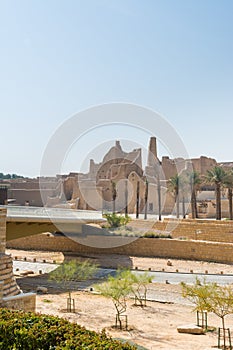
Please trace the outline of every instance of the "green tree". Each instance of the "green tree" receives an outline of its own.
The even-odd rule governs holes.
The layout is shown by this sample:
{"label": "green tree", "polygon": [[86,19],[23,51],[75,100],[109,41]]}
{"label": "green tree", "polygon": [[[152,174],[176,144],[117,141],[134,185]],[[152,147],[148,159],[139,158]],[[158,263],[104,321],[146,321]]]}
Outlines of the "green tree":
{"label": "green tree", "polygon": [[180,214],[179,208],[180,200],[180,186],[181,178],[177,173],[176,175],[170,178],[168,182],[168,191],[172,193],[175,199],[176,205],[176,217],[179,218]]}
{"label": "green tree", "polygon": [[[117,327],[119,323],[119,328],[122,329],[122,316],[124,316],[127,320],[127,316],[125,313],[127,309],[126,297],[128,296],[131,291],[132,282],[131,281],[124,278],[122,278],[122,271],[118,270],[116,275],[115,277],[111,276],[108,277],[107,281],[104,282],[95,286],[95,289],[99,292],[104,296],[111,299],[112,300],[116,310],[115,326]],[[127,321],[126,322],[126,329],[127,327]]]}
{"label": "green tree", "polygon": [[20,178],[24,178],[23,176],[15,174],[8,174],[0,173],[0,179],[12,179],[10,178],[15,179]]}
{"label": "green tree", "polygon": [[185,199],[189,190],[187,178],[187,176],[186,172],[183,172],[183,173],[179,175],[179,187],[180,195],[182,199],[182,216],[184,220],[186,217]]}
{"label": "green tree", "polygon": [[226,174],[224,182],[224,186],[227,188],[228,194],[227,192],[229,204],[229,219],[232,220],[233,220],[233,206],[232,202],[233,188],[233,168],[226,173]]}
{"label": "green tree", "polygon": [[142,273],[134,273],[130,270],[126,270],[121,273],[121,278],[125,279],[131,283],[131,291],[134,296],[135,300],[135,305],[139,305],[137,304],[138,302],[141,307],[146,306],[147,297],[148,285],[148,284],[153,282],[152,281],[153,277],[146,272]]}
{"label": "green tree", "polygon": [[128,215],[128,179],[126,179],[125,182],[125,189],[124,193],[125,199],[125,217],[129,216]]}
{"label": "green tree", "polygon": [[139,209],[140,193],[140,185],[139,181],[137,181],[136,196],[136,217],[138,220],[139,216]]}
{"label": "green tree", "polygon": [[221,189],[223,185],[226,178],[226,174],[225,170],[221,167],[220,166],[216,166],[210,170],[207,171],[206,180],[209,183],[215,186],[216,206],[216,220],[221,220]]}
{"label": "green tree", "polygon": [[158,218],[160,222],[162,220],[162,216],[161,199],[161,190],[160,173],[160,168],[161,167],[157,166],[156,177],[157,190],[158,200]]}
{"label": "green tree", "polygon": [[149,184],[147,179],[146,178],[145,185],[145,190],[144,199],[145,203],[144,216],[144,220],[148,219],[147,218],[148,204],[148,190]]}
{"label": "green tree", "polygon": [[95,273],[97,269],[97,265],[96,265],[92,263],[87,260],[83,261],[71,260],[70,261],[64,262],[56,269],[50,273],[49,278],[50,281],[54,281],[60,284],[66,289],[68,290],[67,309],[67,311],[71,311],[71,303],[72,299],[71,294],[71,287],[73,282],[78,281],[82,281],[87,280],[92,277]]}
{"label": "green tree", "polygon": [[113,181],[111,181],[112,193],[112,203],[113,207],[112,210],[113,214],[115,213],[116,209],[116,200],[117,194],[116,183]]}
{"label": "green tree", "polygon": [[202,182],[201,178],[198,172],[194,170],[194,171],[187,174],[190,187],[191,191],[191,209],[192,217],[193,219],[198,218],[197,205],[197,193],[199,189],[200,191],[200,186]]}
{"label": "green tree", "polygon": [[[211,296],[208,300],[206,307],[207,311],[212,312],[216,315],[221,319],[223,334],[223,348],[227,350],[226,343],[227,339],[226,338],[226,332],[225,317],[230,314],[233,314],[233,291],[231,286],[227,285],[228,286],[223,286],[215,285],[213,290],[212,291]],[[220,333],[218,341],[218,342],[220,346]]]}
{"label": "green tree", "polygon": [[[231,286],[220,286],[215,283],[211,283],[207,284],[205,280],[202,284],[197,278],[195,284],[190,286],[183,282],[181,283],[182,287],[182,293],[183,297],[187,298],[196,305],[195,306],[194,311],[207,312],[211,312],[218,316],[221,320],[223,333],[223,348],[227,350],[226,343],[226,332],[225,317],[230,314],[233,314],[233,290]],[[219,335],[218,344],[220,348],[220,331]]]}
{"label": "green tree", "polygon": [[[202,321],[204,321],[204,312],[207,312],[209,308],[208,306],[209,304],[209,300],[211,297],[215,288],[216,284],[212,283],[213,284],[207,284],[205,280],[201,283],[201,282],[197,277],[193,285],[189,285],[184,282],[181,282],[182,290],[182,296],[192,302],[195,306],[193,310],[193,311],[200,312],[202,315]],[[203,328],[208,326],[202,323],[201,325]],[[207,324],[207,319],[206,322]]]}

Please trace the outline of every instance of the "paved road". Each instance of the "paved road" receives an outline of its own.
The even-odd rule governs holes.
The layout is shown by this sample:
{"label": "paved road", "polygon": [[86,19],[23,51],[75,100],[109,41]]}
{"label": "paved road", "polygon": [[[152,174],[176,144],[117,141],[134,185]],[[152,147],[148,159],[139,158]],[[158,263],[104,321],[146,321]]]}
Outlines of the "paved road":
{"label": "paved road", "polygon": [[[157,282],[164,283],[167,281],[171,284],[179,284],[180,282],[193,283],[195,282],[196,277],[201,280],[201,281],[205,279],[207,283],[208,282],[215,282],[221,285],[229,284],[233,283],[233,275],[219,275],[209,274],[181,273],[163,272],[157,271],[159,272],[149,272],[150,276],[154,276],[153,281],[153,282]],[[136,272],[139,273],[144,273],[142,272]]]}
{"label": "paved road", "polygon": [[[191,305],[190,302],[182,297],[180,292],[165,288],[166,282],[174,285],[184,281],[190,283],[194,282],[197,276],[201,280],[205,278],[207,282],[216,282],[222,285],[230,283],[233,283],[233,275],[215,275],[197,274],[162,272],[148,272],[153,278],[153,282],[158,282],[162,284],[164,283],[164,289],[161,285],[153,284],[149,285],[147,294],[148,300],[165,303],[169,302],[184,305]],[[44,273],[48,273],[55,269],[58,265],[49,263],[14,261],[13,264],[13,269],[18,275],[20,272],[32,270],[37,274],[40,270]],[[71,286],[71,290],[88,290],[100,279],[107,277],[109,274],[114,275],[117,271],[113,269],[105,269],[101,268],[96,272],[95,280],[79,282],[73,282]],[[37,286],[44,286],[48,288],[54,288],[54,283],[51,283],[47,278],[43,279],[39,276],[27,277],[18,279],[19,286],[23,291],[26,285],[31,290],[36,290]],[[133,271],[136,273],[143,273],[143,271]]]}
{"label": "paved road", "polygon": [[56,264],[48,263],[30,262],[19,261],[14,260],[13,263],[13,272],[17,274],[24,271],[32,271],[35,273],[39,273],[39,272],[41,269],[42,273],[48,273],[54,270],[58,265]]}
{"label": "paved road", "polygon": [[[181,282],[191,283],[195,282],[196,276],[201,280],[206,279],[207,282],[215,282],[222,285],[229,284],[233,283],[233,275],[224,275],[202,274],[181,273],[177,273],[154,271],[156,272],[148,272],[153,278],[153,282],[166,283],[166,281],[171,284],[178,284]],[[48,273],[54,270],[58,265],[56,264],[46,263],[17,261],[13,261],[13,269],[14,273],[19,273],[23,271],[28,271],[30,270],[35,272],[33,273],[39,273],[39,269],[44,273]],[[114,275],[116,270],[112,269],[108,269],[100,268],[96,274],[96,278],[102,278],[110,274]],[[141,270],[134,273],[143,273]]]}

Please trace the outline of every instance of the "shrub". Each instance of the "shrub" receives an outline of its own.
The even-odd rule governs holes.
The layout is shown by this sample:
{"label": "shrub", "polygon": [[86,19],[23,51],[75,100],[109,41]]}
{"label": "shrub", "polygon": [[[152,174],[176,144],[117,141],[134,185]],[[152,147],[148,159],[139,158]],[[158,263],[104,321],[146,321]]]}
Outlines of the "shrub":
{"label": "shrub", "polygon": [[119,215],[115,213],[106,213],[102,215],[104,216],[103,217],[107,219],[108,225],[109,223],[110,228],[114,228],[126,225],[130,220],[130,218],[127,214],[126,216]]}
{"label": "shrub", "polygon": [[151,231],[146,232],[143,236],[143,237],[148,238],[165,238],[172,239],[172,235],[169,233],[158,233]]}
{"label": "shrub", "polygon": [[0,309],[0,349],[9,350],[56,350],[84,349],[89,350],[100,349],[123,350],[136,350],[135,346],[115,340],[107,336],[105,332],[97,333],[93,331],[90,331],[79,325],[70,322],[64,319],[53,316],[43,315],[18,311],[13,311],[5,309]]}

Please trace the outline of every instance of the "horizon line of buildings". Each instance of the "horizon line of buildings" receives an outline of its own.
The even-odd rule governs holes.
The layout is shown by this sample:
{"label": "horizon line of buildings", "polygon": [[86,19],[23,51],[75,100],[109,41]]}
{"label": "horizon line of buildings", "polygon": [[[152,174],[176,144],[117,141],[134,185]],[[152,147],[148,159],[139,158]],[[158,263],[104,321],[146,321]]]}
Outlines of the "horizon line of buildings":
{"label": "horizon line of buildings", "polygon": [[[38,206],[60,207],[85,210],[112,210],[112,205],[113,191],[112,184],[116,184],[116,211],[122,212],[127,204],[128,213],[134,213],[136,209],[136,195],[138,183],[139,183],[140,212],[143,212],[145,204],[145,180],[149,180],[148,201],[148,213],[155,214],[158,212],[158,174],[161,187],[162,213],[166,214],[170,214],[174,212],[174,206],[175,200],[171,193],[167,192],[167,183],[169,179],[181,171],[188,168],[193,169],[201,175],[205,175],[207,171],[218,165],[226,168],[233,168],[233,162],[224,162],[218,163],[215,159],[202,156],[198,158],[186,159],[181,158],[171,159],[167,156],[162,156],[161,161],[157,155],[157,143],[155,137],[151,137],[149,142],[147,163],[144,170],[142,164],[142,153],[140,148],[132,150],[131,152],[124,152],[121,146],[120,141],[116,141],[114,146],[105,154],[101,162],[97,164],[92,158],[90,160],[88,173],[73,172],[66,174],[58,174],[54,177],[21,178],[4,180],[0,181],[0,204],[9,203],[7,204]],[[204,193],[199,194],[198,199],[201,204],[204,201],[210,202],[214,201],[214,194],[213,190],[210,186]],[[189,199],[187,195],[186,201],[187,211]],[[129,181],[126,189],[125,180]],[[127,201],[125,195],[127,189]],[[203,211],[202,205],[199,210]]]}

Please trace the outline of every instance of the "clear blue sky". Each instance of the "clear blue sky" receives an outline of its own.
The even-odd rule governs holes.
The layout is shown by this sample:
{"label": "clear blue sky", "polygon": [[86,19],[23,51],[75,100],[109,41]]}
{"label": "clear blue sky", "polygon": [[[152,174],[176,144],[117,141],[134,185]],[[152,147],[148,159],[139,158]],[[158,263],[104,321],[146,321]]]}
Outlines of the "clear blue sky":
{"label": "clear blue sky", "polygon": [[[162,114],[173,126],[182,138],[191,157],[203,155],[213,157],[220,161],[233,160],[233,4],[232,0],[84,0],[64,0],[16,1],[0,0],[0,41],[1,45],[0,64],[1,161],[0,172],[12,172],[25,175],[34,176],[39,175],[41,159],[45,148],[52,134],[68,117],[79,111],[94,105],[111,102],[129,102],[149,107]],[[73,157],[72,170],[80,170],[79,150]],[[136,133],[131,135],[134,141],[137,137]],[[112,138],[119,138],[115,131]]]}

